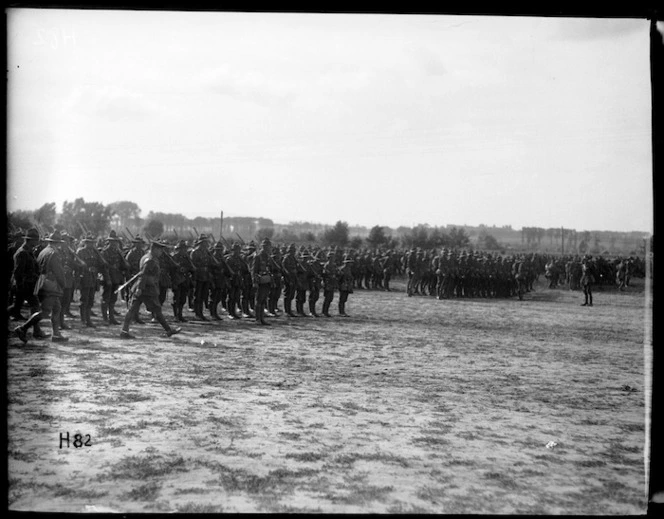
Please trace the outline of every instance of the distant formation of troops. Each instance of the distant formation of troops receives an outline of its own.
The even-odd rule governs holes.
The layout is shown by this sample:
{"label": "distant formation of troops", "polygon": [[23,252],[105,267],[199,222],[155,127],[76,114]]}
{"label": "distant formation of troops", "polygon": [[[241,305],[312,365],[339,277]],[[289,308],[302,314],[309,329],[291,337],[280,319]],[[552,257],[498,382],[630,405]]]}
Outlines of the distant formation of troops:
{"label": "distant formation of troops", "polygon": [[[40,327],[41,320],[50,319],[53,342],[67,341],[60,331],[70,329],[64,318],[74,318],[71,309],[77,291],[80,324],[87,329],[97,327],[93,320],[96,293],[101,292],[99,311],[105,325],[121,325],[120,337],[131,339],[131,323],[145,324],[140,315],[141,306],[145,306],[153,322],[161,324],[168,337],[182,330],[168,323],[162,310],[170,290],[173,321],[186,322],[183,311],[186,307],[193,315],[193,320],[221,320],[223,312],[231,319],[252,318],[262,325],[269,325],[266,317],[290,316],[331,317],[330,308],[338,292],[338,315],[345,317],[348,297],[355,289],[391,291],[390,282],[394,276],[407,276],[406,296],[429,295],[441,300],[453,298],[521,298],[543,273],[553,289],[565,282],[572,290],[583,289],[585,306],[593,306],[592,285],[614,283],[624,291],[633,275],[644,274],[643,259],[630,257],[608,260],[601,257],[556,256],[534,253],[503,256],[480,251],[432,250],[365,250],[276,245],[266,239],[259,243],[220,242],[202,233],[191,244],[183,240],[170,244],[160,240],[147,241],[139,236],[122,239],[113,231],[102,241],[88,233],[77,240],[65,232],[56,231],[43,238],[35,228],[14,236],[8,247],[10,263],[9,278],[10,292],[8,312],[11,319],[24,322],[13,330],[24,343],[31,328],[35,339],[48,337]],[[127,311],[120,322],[117,306],[120,299],[126,303]],[[30,309],[29,317],[22,316],[21,310],[26,304]],[[319,314],[317,305],[322,296],[322,307]],[[282,308],[277,304],[283,296]]]}

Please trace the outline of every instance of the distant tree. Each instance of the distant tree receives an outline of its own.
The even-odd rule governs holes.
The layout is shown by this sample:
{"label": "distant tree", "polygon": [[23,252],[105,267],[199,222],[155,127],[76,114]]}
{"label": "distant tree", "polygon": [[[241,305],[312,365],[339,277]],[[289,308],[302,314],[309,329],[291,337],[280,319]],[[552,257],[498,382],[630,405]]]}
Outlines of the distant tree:
{"label": "distant tree", "polygon": [[312,243],[316,243],[317,239],[316,235],[312,232],[310,231],[306,231],[301,233],[299,237],[302,242]]}
{"label": "distant tree", "polygon": [[25,231],[30,228],[34,226],[33,221],[33,211],[17,210],[17,211],[8,213],[8,223],[10,228],[12,227],[16,230],[21,230]]}
{"label": "distant tree", "polygon": [[129,201],[117,201],[108,205],[111,207],[115,222],[119,227],[124,228],[134,221],[135,219],[139,218],[142,211],[136,203]]}
{"label": "distant tree", "polygon": [[277,236],[277,241],[279,241],[287,244],[294,243],[299,241],[298,236],[295,232],[286,227],[284,227]]}
{"label": "distant tree", "polygon": [[502,248],[494,236],[490,234],[485,232],[486,233],[481,233],[478,239],[478,249],[485,250],[498,250]]}
{"label": "distant tree", "polygon": [[450,231],[451,246],[455,248],[467,248],[470,244],[470,238],[466,233],[464,229],[460,228],[453,227]]}
{"label": "distant tree", "polygon": [[385,235],[383,227],[377,225],[372,227],[366,240],[371,247],[378,247],[386,242],[389,239]]}
{"label": "distant tree", "polygon": [[358,236],[354,236],[350,241],[348,245],[351,248],[357,250],[362,249],[364,240],[360,237]]}
{"label": "distant tree", "polygon": [[34,212],[34,220],[38,223],[43,227],[51,228],[55,225],[56,221],[56,206],[55,202],[45,204]]}
{"label": "distant tree", "polygon": [[268,227],[264,228],[263,227],[259,228],[256,234],[256,238],[260,241],[261,241],[266,238],[270,240],[272,240],[273,237],[275,233],[274,227]]}
{"label": "distant tree", "polygon": [[99,235],[106,233],[109,229],[112,215],[112,208],[98,202],[87,202],[82,198],[78,198],[72,202],[66,201],[63,203],[62,212],[59,222],[64,228],[75,234],[81,230],[81,226],[85,227],[88,231],[94,234]]}
{"label": "distant tree", "polygon": [[340,221],[337,221],[334,227],[326,230],[323,234],[323,241],[325,245],[341,247],[345,247],[349,241],[349,230],[348,223]]}
{"label": "distant tree", "polygon": [[154,239],[162,235],[164,231],[164,224],[159,220],[152,219],[147,222],[142,231]]}

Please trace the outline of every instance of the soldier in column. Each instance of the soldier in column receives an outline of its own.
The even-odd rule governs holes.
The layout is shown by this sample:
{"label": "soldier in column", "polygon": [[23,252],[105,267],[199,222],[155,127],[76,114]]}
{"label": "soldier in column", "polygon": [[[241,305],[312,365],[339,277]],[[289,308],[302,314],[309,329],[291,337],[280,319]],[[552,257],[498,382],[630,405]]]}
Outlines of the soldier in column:
{"label": "soldier in column", "polygon": [[253,285],[253,281],[251,273],[251,265],[256,252],[255,244],[252,240],[245,248],[242,256],[245,264],[242,270],[242,282],[241,299],[242,317],[247,318],[254,317],[253,311],[255,304],[255,291]]}
{"label": "soldier in column", "polygon": [[124,283],[126,274],[130,273],[130,267],[128,262],[122,255],[120,247],[121,240],[117,236],[115,231],[111,230],[106,241],[107,245],[100,253],[106,264],[104,271],[104,285],[102,293],[101,309],[103,321],[109,324],[117,325],[121,324],[115,318],[115,312],[114,307],[118,297],[116,291],[118,287]]}
{"label": "soldier in column", "polygon": [[63,258],[63,265],[65,276],[65,284],[61,301],[60,324],[60,330],[66,330],[71,328],[65,322],[64,317],[74,317],[70,311],[70,306],[74,296],[75,286],[75,281],[87,266],[76,254],[72,248],[74,241],[74,237],[63,231],[62,237],[65,242],[60,248]]}
{"label": "soldier in column", "polygon": [[28,303],[31,315],[39,311],[40,304],[38,299],[34,294],[34,288],[39,276],[39,269],[34,251],[36,246],[40,240],[39,231],[35,228],[30,228],[23,237],[24,241],[22,245],[17,249],[13,256],[13,270],[12,274],[13,280],[12,284],[15,286],[14,303],[8,308],[8,315],[15,320],[25,321],[26,319],[21,313],[24,302]]}
{"label": "soldier in column", "polygon": [[194,313],[196,319],[204,321],[208,320],[203,314],[203,309],[207,300],[210,282],[210,264],[212,263],[211,256],[208,249],[209,243],[205,234],[201,234],[194,244],[194,248],[190,253],[190,259],[195,268],[194,277]]}
{"label": "soldier in column", "polygon": [[222,302],[224,293],[227,293],[227,284],[231,277],[231,273],[225,259],[225,252],[223,244],[217,241],[213,247],[212,256],[215,261],[211,265],[211,276],[212,280],[209,306],[211,316],[218,321],[223,318],[218,314],[219,306]]}
{"label": "soldier in column", "polygon": [[[129,279],[138,273],[140,268],[140,261],[145,253],[145,247],[147,244],[144,239],[137,235],[131,239],[131,247],[125,255],[125,259],[129,266],[129,270],[127,273],[128,280]],[[128,301],[128,289],[124,289],[123,298]],[[135,322],[138,324],[144,324],[144,322],[138,315]]]}
{"label": "soldier in column", "polygon": [[131,306],[124,319],[120,335],[121,339],[134,339],[129,330],[131,322],[135,320],[140,308],[144,304],[149,312],[155,316],[156,321],[160,323],[169,337],[182,331],[179,327],[174,328],[169,325],[164,316],[159,301],[160,256],[165,254],[165,244],[155,240],[151,243],[149,251],[143,256],[140,262],[140,269],[137,281],[133,284],[130,292],[132,300]]}
{"label": "soldier in column", "polygon": [[284,310],[287,315],[291,317],[295,317],[292,311],[292,302],[295,296],[297,285],[297,275],[298,269],[297,260],[295,256],[296,249],[294,244],[292,244],[288,247],[287,252],[282,261],[282,270],[284,278]]}
{"label": "soldier in column", "polygon": [[347,302],[349,294],[353,293],[352,265],[354,261],[350,256],[346,256],[340,269],[339,270],[339,304],[338,302],[339,315],[343,317],[350,317],[345,311],[345,306]]}
{"label": "soldier in column", "polygon": [[39,326],[40,320],[51,318],[52,332],[51,338],[52,342],[64,342],[69,340],[60,333],[60,322],[61,300],[65,283],[65,278],[60,247],[64,241],[61,236],[60,231],[56,230],[49,237],[45,238],[47,244],[40,253],[37,259],[39,274],[37,281],[34,287],[33,294],[38,297],[40,303],[38,311],[32,314],[24,324],[14,330],[22,342],[27,343],[27,330],[33,326],[33,337],[45,337]]}
{"label": "soldier in column", "polygon": [[270,257],[269,270],[271,271],[272,279],[272,284],[268,298],[268,311],[267,315],[271,317],[276,317],[280,312],[278,306],[278,302],[281,295],[281,291],[283,287],[282,274],[282,269],[281,265],[282,261],[281,253],[279,247],[275,246],[272,250]]}
{"label": "soldier in column", "polygon": [[179,240],[172,255],[172,259],[177,266],[174,270],[172,277],[173,307],[174,316],[178,322],[186,322],[186,318],[183,315],[183,309],[187,299],[187,295],[195,272],[195,268],[190,259],[186,242],[183,240]]}
{"label": "soldier in column", "polygon": [[243,269],[246,268],[246,263],[241,255],[241,245],[236,242],[231,245],[232,253],[226,256],[226,264],[233,273],[228,285],[228,291],[227,310],[229,315],[229,319],[238,320],[237,309],[240,304],[241,293],[243,284]]}
{"label": "soldier in column", "polygon": [[322,264],[318,255],[310,255],[308,263],[308,267],[310,272],[309,279],[309,295],[308,302],[311,317],[319,317],[316,311],[316,303],[320,296],[322,277]]}
{"label": "soldier in column", "polygon": [[329,252],[327,255],[327,261],[323,266],[322,272],[323,292],[323,298],[324,296],[322,314],[326,317],[331,317],[329,310],[330,306],[333,301],[335,291],[338,287],[338,269],[336,263],[335,253]]}
{"label": "soldier in column", "polygon": [[255,315],[257,323],[264,325],[270,325],[265,319],[265,313],[269,294],[272,287],[272,275],[270,269],[270,264],[271,242],[266,238],[261,243],[261,247],[259,253],[253,255],[251,268],[252,282],[256,290]]}
{"label": "soldier in column", "polygon": [[306,302],[306,292],[309,287],[309,279],[311,272],[307,266],[310,256],[306,250],[301,253],[297,264],[296,285],[296,293],[295,297],[296,305],[296,314],[305,317],[308,315],[304,312],[304,305]]}
{"label": "soldier in column", "polygon": [[86,327],[94,328],[95,326],[91,320],[92,310],[95,294],[98,288],[98,274],[104,274],[105,266],[99,252],[96,248],[96,237],[89,233],[82,238],[76,254],[88,267],[81,271],[80,280],[80,318],[82,323]]}

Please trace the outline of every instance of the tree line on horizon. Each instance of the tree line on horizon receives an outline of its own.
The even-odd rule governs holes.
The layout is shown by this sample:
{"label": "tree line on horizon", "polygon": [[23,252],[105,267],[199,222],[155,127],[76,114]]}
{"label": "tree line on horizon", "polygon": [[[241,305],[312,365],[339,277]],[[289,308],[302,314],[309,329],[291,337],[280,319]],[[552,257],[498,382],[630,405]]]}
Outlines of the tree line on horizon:
{"label": "tree line on horizon", "polygon": [[58,228],[76,236],[89,232],[97,236],[107,235],[112,228],[121,234],[139,234],[168,239],[193,239],[200,233],[209,233],[218,239],[220,234],[227,240],[257,241],[266,238],[283,243],[361,248],[381,248],[385,249],[410,248],[434,249],[447,248],[463,249],[473,248],[504,253],[508,251],[543,251],[603,254],[645,254],[644,233],[635,232],[593,231],[578,232],[574,229],[526,227],[516,231],[509,226],[431,226],[423,223],[412,227],[402,226],[395,229],[379,225],[373,227],[351,226],[346,222],[339,220],[333,226],[308,222],[291,222],[287,224],[276,224],[269,218],[239,217],[215,218],[198,217],[191,219],[179,214],[150,211],[145,219],[141,217],[142,210],[135,202],[120,201],[105,205],[99,202],[87,202],[81,197],[72,202],[65,201],[59,213],[55,203],[48,203],[33,211],[19,210],[8,213],[8,233],[35,226],[49,230]]}

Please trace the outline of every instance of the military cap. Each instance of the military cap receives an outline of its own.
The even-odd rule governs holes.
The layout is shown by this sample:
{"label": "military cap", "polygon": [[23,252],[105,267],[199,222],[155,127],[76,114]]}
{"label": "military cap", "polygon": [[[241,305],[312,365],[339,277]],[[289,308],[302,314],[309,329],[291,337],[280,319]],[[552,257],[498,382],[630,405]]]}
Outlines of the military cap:
{"label": "military cap", "polygon": [[140,243],[144,244],[146,243],[144,239],[139,235],[137,235],[131,240],[133,244],[134,243]]}
{"label": "military cap", "polygon": [[177,244],[176,245],[176,249],[178,249],[187,248],[187,244],[185,240],[179,240]]}
{"label": "military cap", "polygon": [[213,249],[223,249],[224,247],[224,246],[221,241],[216,241],[213,247]]}
{"label": "military cap", "polygon": [[66,240],[73,241],[75,238],[71,235],[65,231],[61,233],[62,238]]}
{"label": "military cap", "polygon": [[121,242],[121,241],[120,237],[119,239],[115,230],[111,230],[109,233],[109,236],[104,240],[107,241],[114,241]]}
{"label": "military cap", "polygon": [[82,236],[81,241],[88,242],[96,242],[96,237],[93,236],[92,233],[87,233],[83,238]]}
{"label": "military cap", "polygon": [[271,241],[267,238],[264,238],[261,243],[261,246],[270,246],[272,245]]}
{"label": "military cap", "polygon": [[165,248],[169,247],[169,244],[166,242],[162,240],[153,240],[151,243],[152,246],[156,246],[161,248]]}
{"label": "military cap", "polygon": [[232,249],[235,250],[241,250],[241,246],[238,242],[234,242],[232,246]]}
{"label": "military cap", "polygon": [[60,231],[56,230],[50,234],[52,235],[46,237],[45,240],[50,242],[57,243],[64,243],[64,241],[62,238]]}
{"label": "military cap", "polygon": [[27,240],[40,240],[40,236],[38,230],[35,228],[30,228],[23,237]]}

